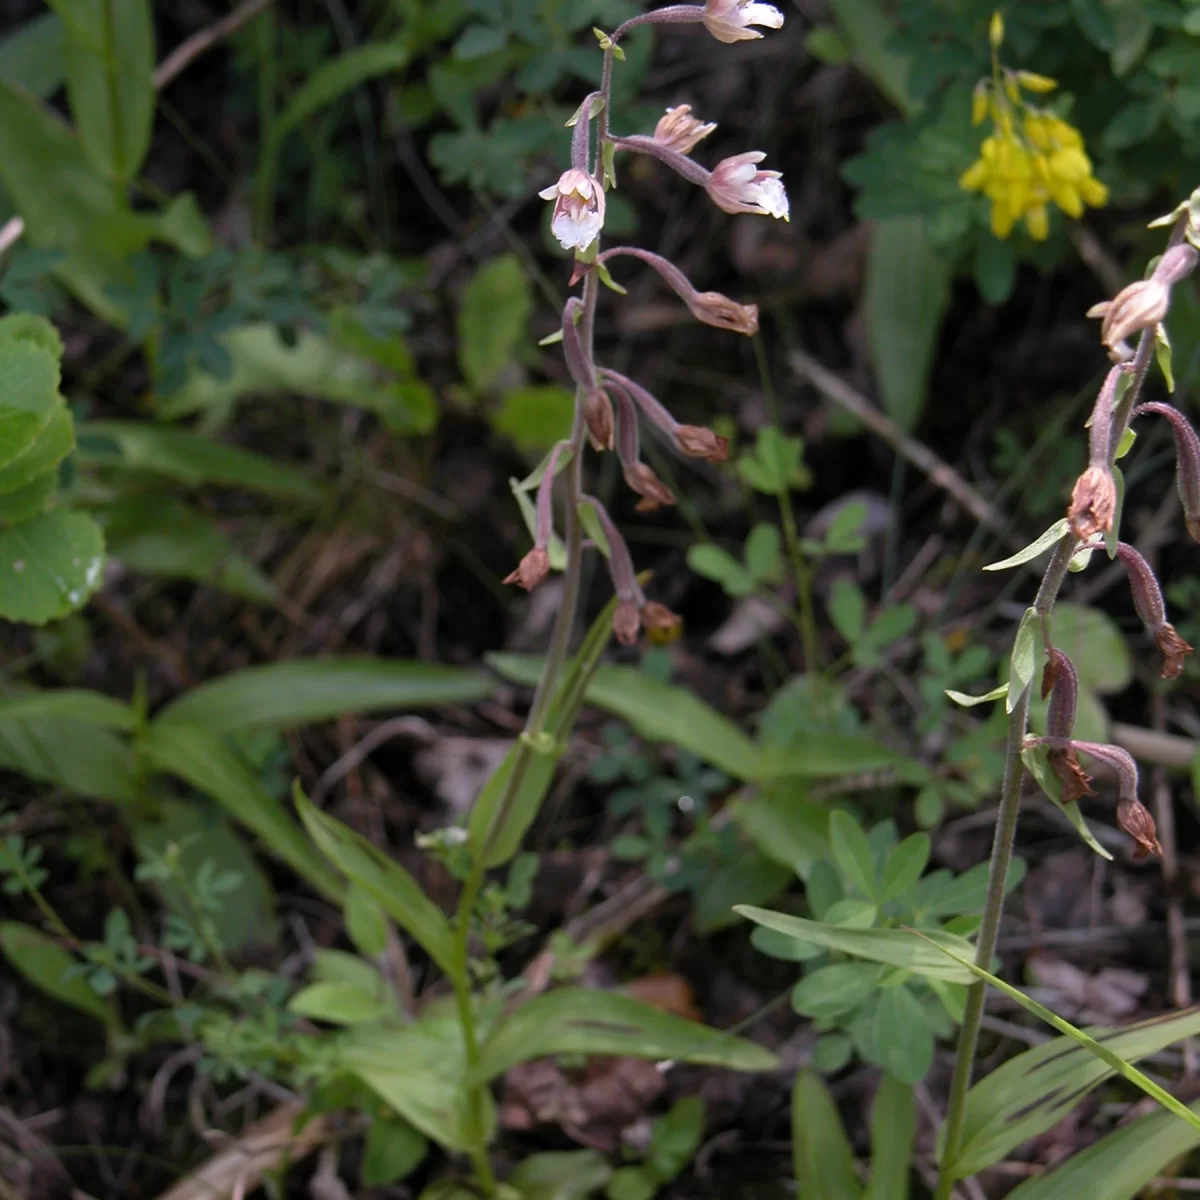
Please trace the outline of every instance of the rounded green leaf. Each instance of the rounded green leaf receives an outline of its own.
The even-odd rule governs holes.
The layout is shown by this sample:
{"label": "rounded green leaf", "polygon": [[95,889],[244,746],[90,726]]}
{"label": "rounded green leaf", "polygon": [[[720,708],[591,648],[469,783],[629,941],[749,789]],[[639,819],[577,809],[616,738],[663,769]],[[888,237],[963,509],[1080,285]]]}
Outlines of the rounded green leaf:
{"label": "rounded green leaf", "polygon": [[873,963],[852,962],[831,964],[809,974],[794,987],[791,998],[792,1007],[798,1013],[817,1019],[830,1019],[853,1011],[867,998],[875,987],[880,974],[880,967]]}
{"label": "rounded green leaf", "polygon": [[11,529],[0,531],[0,616],[7,620],[41,624],[60,618],[81,607],[102,582],[105,549],[103,534],[91,517],[81,513],[53,512],[35,518]]}
{"label": "rounded green leaf", "polygon": [[880,993],[875,1015],[874,1040],[881,1065],[900,1082],[913,1084],[921,1080],[933,1064],[934,1040],[918,1001],[907,986],[887,988]]}
{"label": "rounded green leaf", "polygon": [[50,353],[55,360],[61,361],[64,350],[63,342],[57,330],[51,322],[39,315],[31,313],[11,313],[0,319],[0,339],[29,343]]}
{"label": "rounded green leaf", "polygon": [[60,403],[31,446],[15,460],[0,468],[0,495],[5,495],[24,487],[59,464],[73,450],[75,442],[73,417],[65,405]]}
{"label": "rounded green leaf", "polygon": [[57,472],[50,470],[37,477],[27,485],[7,494],[0,494],[0,524],[15,525],[28,520],[44,510],[57,489]]}
{"label": "rounded green leaf", "polygon": [[62,402],[58,393],[59,367],[53,356],[41,347],[29,341],[0,341],[0,466],[6,466],[28,451]]}

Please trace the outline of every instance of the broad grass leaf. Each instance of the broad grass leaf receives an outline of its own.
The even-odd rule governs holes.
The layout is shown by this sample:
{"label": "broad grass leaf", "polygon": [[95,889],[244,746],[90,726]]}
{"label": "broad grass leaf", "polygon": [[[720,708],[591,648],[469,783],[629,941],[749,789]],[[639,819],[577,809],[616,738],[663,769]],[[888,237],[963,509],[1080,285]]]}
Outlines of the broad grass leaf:
{"label": "broad grass leaf", "polygon": [[198,369],[176,393],[160,399],[158,414],[167,421],[201,411],[219,419],[229,416],[238,402],[253,396],[307,396],[375,412],[393,433],[428,431],[428,413],[422,404],[417,412],[406,403],[404,394],[380,381],[378,368],[372,362],[338,346],[332,340],[312,330],[300,330],[293,344],[284,343],[275,325],[263,322],[238,326],[218,339],[233,361],[229,377],[222,379]]}
{"label": "broad grass leaf", "polygon": [[546,1152],[531,1155],[523,1159],[507,1177],[506,1184],[518,1193],[522,1200],[587,1200],[608,1182],[613,1173],[613,1168],[605,1158],[594,1150]]}
{"label": "broad grass leaf", "polygon": [[460,969],[456,941],[449,920],[406,870],[359,834],[315,807],[297,788],[295,798],[298,811],[306,829],[323,854],[352,882],[362,889],[420,944],[445,973],[453,977]]}
{"label": "broad grass leaf", "polygon": [[77,960],[66,950],[34,927],[14,921],[0,922],[0,950],[18,972],[48,996],[102,1023],[110,1029],[118,1029],[120,1023],[113,1007],[93,990],[83,977],[68,977],[67,973]]}
{"label": "broad grass leaf", "polygon": [[373,958],[384,953],[388,944],[388,927],[387,920],[380,905],[357,885],[352,884],[348,887],[343,907],[343,916],[347,934],[360,953]]}
{"label": "broad grass leaf", "polygon": [[785,890],[794,877],[793,870],[764,855],[754,846],[742,846],[708,871],[693,898],[692,921],[697,932],[705,936],[739,922],[733,906],[738,903],[767,904]]}
{"label": "broad grass leaf", "polygon": [[974,947],[962,937],[938,932],[926,937],[905,929],[857,929],[823,923],[740,904],[735,911],[757,924],[802,941],[839,951],[855,957],[903,968],[915,974],[956,983],[972,983],[971,970],[945,952],[951,950],[966,956],[973,954]]}
{"label": "broad grass leaf", "polygon": [[398,42],[373,42],[356,47],[325,61],[309,75],[302,87],[293,94],[279,115],[272,132],[277,142],[308,120],[316,113],[371,79],[404,69],[411,57],[408,48]]}
{"label": "broad grass leaf", "polygon": [[156,577],[191,580],[237,598],[264,605],[272,604],[277,597],[273,583],[252,560],[238,549],[213,519],[176,499],[154,495],[153,499],[138,497],[111,509],[107,529],[109,554],[130,570]]}
{"label": "broad grass leaf", "polygon": [[483,1129],[474,1129],[464,1081],[465,1059],[461,1028],[455,1017],[430,1015],[403,1029],[385,1029],[375,1026],[362,1026],[345,1032],[337,1043],[338,1064],[373,1090],[390,1108],[431,1139],[450,1150],[464,1150],[489,1142],[495,1131],[495,1112],[490,1093],[484,1091]]}
{"label": "broad grass leaf", "polygon": [[[141,793],[132,753],[124,740],[98,725],[69,716],[55,714],[0,720],[0,766],[32,779],[59,787],[73,795],[102,800],[124,807],[136,805]],[[23,689],[4,691],[5,703],[38,699],[42,694]],[[62,753],[63,746],[70,746],[70,754]]]}
{"label": "broad grass leaf", "polygon": [[[1078,1046],[1110,1068],[1108,1074],[1116,1074],[1126,1079],[1196,1130],[1200,1130],[1200,1116],[1189,1109],[1164,1089],[1133,1067],[1110,1046],[1069,1023],[1018,989],[995,976],[947,947],[941,946],[940,951],[969,970],[973,975],[991,984],[1029,1011],[1064,1034]],[[961,1154],[957,1161],[946,1165],[960,1178],[974,1172]],[[963,1149],[964,1155],[967,1148],[965,1143]],[[1089,1090],[1085,1082],[1084,1091]]]}
{"label": "broad grass leaf", "polygon": [[533,310],[532,286],[520,261],[514,254],[504,254],[481,266],[466,285],[457,319],[458,351],[459,365],[468,384],[475,390],[481,392],[488,390],[512,361],[527,340],[529,320]]}
{"label": "broad grass leaf", "polygon": [[[516,853],[550,786],[564,749],[562,744],[548,737],[545,749],[536,748],[523,738],[516,741],[477,797],[471,810],[469,828],[474,854],[483,854],[486,848],[486,866],[495,866],[504,863]],[[501,803],[518,760],[524,763],[523,777],[506,810],[501,812]]]}
{"label": "broad grass leaf", "polygon": [[88,514],[55,510],[41,515],[19,525],[0,531],[0,617],[6,620],[40,625],[63,617],[80,608],[99,587],[103,577],[105,542],[101,529]]}
{"label": "broad grass leaf", "polygon": [[825,1084],[815,1072],[806,1069],[798,1072],[793,1086],[791,1107],[793,1166],[799,1193],[805,1200],[858,1200],[864,1193],[855,1171],[854,1154],[835,1103]]}
{"label": "broad grass leaf", "polygon": [[155,723],[198,725],[218,734],[260,729],[283,730],[333,719],[346,713],[366,713],[389,709],[407,710],[447,704],[468,703],[484,698],[492,689],[487,676],[479,671],[413,660],[395,660],[362,656],[347,656],[313,659],[295,659],[238,670],[193,688],[162,710]]}
{"label": "broad grass leaf", "polygon": [[86,155],[99,175],[119,185],[127,185],[137,174],[148,149],[155,107],[155,92],[152,79],[155,54],[153,17],[149,0],[47,0],[62,21],[65,33],[64,64],[70,106]]}
{"label": "broad grass leaf", "polygon": [[188,430],[141,421],[110,421],[86,422],[77,429],[79,459],[83,463],[151,472],[190,486],[210,484],[239,488],[291,500],[317,500],[319,493],[315,484],[303,471],[242,448],[221,443]]}
{"label": "broad grass leaf", "polygon": [[867,258],[863,303],[869,347],[883,408],[902,429],[910,432],[918,423],[926,401],[930,370],[940,330],[949,302],[952,261],[932,247],[921,215],[880,221],[875,225]]}
{"label": "broad grass leaf", "polygon": [[130,706],[101,693],[84,689],[57,688],[43,691],[24,690],[14,695],[0,694],[0,726],[13,721],[23,721],[37,717],[63,717],[84,723],[127,732],[136,726],[136,716]]}
{"label": "broad grass leaf", "polygon": [[351,1026],[376,1022],[394,1014],[395,1008],[386,995],[364,991],[353,983],[319,981],[304,987],[292,997],[287,1006],[289,1011],[308,1018],[337,1025]]}
{"label": "broad grass leaf", "polygon": [[62,86],[64,75],[64,31],[62,23],[54,13],[43,13],[21,25],[19,29],[0,40],[0,80],[18,87],[40,98],[48,98]]}
{"label": "broad grass leaf", "polygon": [[567,987],[537,995],[500,1021],[481,1048],[481,1059],[469,1082],[482,1083],[497,1077],[516,1064],[536,1058],[560,1054],[619,1055],[655,1059],[664,1059],[750,1071],[769,1070],[777,1063],[774,1055],[755,1043],[671,1014],[624,994],[581,987]]}
{"label": "broad grass leaf", "polygon": [[[968,1093],[961,1152],[955,1166],[956,1174],[966,1175],[975,1173],[1008,1156],[1016,1147],[1054,1126],[1095,1087],[1115,1074],[1113,1068],[1069,1037],[1060,1037],[1018,1054],[974,1085]],[[1179,1041],[1200,1034],[1200,1007],[1185,1011],[1153,1018],[1120,1028],[1091,1027],[1084,1032],[1123,1060],[1133,1062]],[[1160,1114],[1166,1122],[1200,1141],[1196,1132],[1181,1124],[1172,1114]]]}
{"label": "broad grass leaf", "polygon": [[871,1174],[864,1200],[908,1200],[912,1159],[916,1128],[916,1107],[912,1087],[899,1081],[889,1074],[883,1074],[872,1105],[870,1125],[871,1135]]}
{"label": "broad grass leaf", "polygon": [[162,772],[182,778],[198,791],[216,801],[236,819],[260,837],[268,849],[289,864],[316,889],[339,904],[345,888],[282,805],[266,791],[254,773],[220,736],[199,726],[169,725],[155,722],[139,738],[138,749],[146,761]]}
{"label": "broad grass leaf", "polygon": [[[1179,1120],[1172,1113],[1158,1112],[1135,1121],[1111,1133],[1042,1174],[1026,1180],[1009,1194],[1008,1200],[1108,1200],[1135,1200],[1154,1177],[1166,1173],[1171,1163],[1187,1154],[1200,1143],[1200,1132]],[[1194,1105],[1192,1111],[1200,1115],[1200,1105]]]}

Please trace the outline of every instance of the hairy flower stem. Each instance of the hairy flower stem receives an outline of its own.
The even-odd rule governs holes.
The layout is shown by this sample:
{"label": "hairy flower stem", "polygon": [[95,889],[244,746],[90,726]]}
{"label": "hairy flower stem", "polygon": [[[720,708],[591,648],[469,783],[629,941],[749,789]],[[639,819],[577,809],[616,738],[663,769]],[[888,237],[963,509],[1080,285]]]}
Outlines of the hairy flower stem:
{"label": "hairy flower stem", "polygon": [[[1022,691],[1009,716],[1003,780],[991,858],[985,904],[978,937],[975,963],[990,971],[999,931],[1006,885],[1018,821],[1023,771],[1021,755],[1027,729],[1032,680]],[[952,1169],[961,1147],[966,1104],[986,996],[986,984],[982,979],[969,987],[958,1041],[945,1124],[939,1177],[934,1200],[950,1200],[955,1180]],[[1052,610],[1078,543],[1072,534],[1061,539],[1048,563],[1034,603],[1035,610],[1045,621]]]}
{"label": "hairy flower stem", "polygon": [[[574,421],[569,444],[570,460],[565,473],[567,493],[563,527],[565,550],[562,595],[540,677],[521,737],[516,744],[513,765],[497,807],[492,831],[501,829],[527,774],[534,753],[532,743],[544,732],[554,691],[565,662],[576,617],[582,574],[582,527],[577,510],[582,498],[582,464],[586,433],[583,389],[577,386]],[[470,963],[471,920],[485,880],[490,843],[480,846],[459,896],[455,924],[457,969],[453,981],[458,1019],[463,1031],[465,1061],[468,1073],[480,1062],[480,1052],[472,994]],[[495,1195],[497,1184],[483,1139],[486,1084],[470,1088],[468,1099],[473,1131],[479,1139],[469,1154],[484,1196]],[[583,281],[583,311],[578,331],[588,362],[593,361],[594,324],[599,287],[598,275],[591,271]],[[605,56],[603,95],[607,104],[611,88],[611,50]]]}

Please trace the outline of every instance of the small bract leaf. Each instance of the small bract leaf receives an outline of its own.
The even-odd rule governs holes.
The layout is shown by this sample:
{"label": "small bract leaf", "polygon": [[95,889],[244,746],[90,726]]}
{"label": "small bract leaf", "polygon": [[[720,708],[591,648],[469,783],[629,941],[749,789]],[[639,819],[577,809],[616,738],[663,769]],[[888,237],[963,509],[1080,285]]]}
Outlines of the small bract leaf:
{"label": "small bract leaf", "polygon": [[1051,548],[1065,536],[1069,530],[1069,523],[1066,518],[1061,518],[1052,525],[1042,534],[1027,546],[1006,559],[986,565],[982,570],[989,571],[998,571],[1012,568],[1030,561]]}

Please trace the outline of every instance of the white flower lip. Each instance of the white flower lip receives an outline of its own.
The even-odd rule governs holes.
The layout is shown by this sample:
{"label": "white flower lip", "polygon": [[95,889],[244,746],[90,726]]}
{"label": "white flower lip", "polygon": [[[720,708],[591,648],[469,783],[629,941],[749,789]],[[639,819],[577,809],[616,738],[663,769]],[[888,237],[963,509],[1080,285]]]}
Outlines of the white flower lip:
{"label": "white flower lip", "polygon": [[550,228],[556,238],[565,249],[586,250],[599,235],[603,226],[605,207],[604,191],[600,183],[581,168],[571,168],[564,172],[557,183],[539,192],[539,197],[555,202]]}
{"label": "white flower lip", "polygon": [[731,214],[746,213],[771,216],[778,219],[789,220],[790,213],[788,198],[779,172],[759,170],[757,164],[765,159],[765,153],[753,150],[724,160],[715,167],[707,184],[709,194],[718,207]]}
{"label": "white flower lip", "polygon": [[761,38],[763,34],[751,26],[775,29],[781,28],[784,22],[784,14],[773,5],[752,0],[706,0],[703,23],[713,37],[729,45],[737,41]]}

